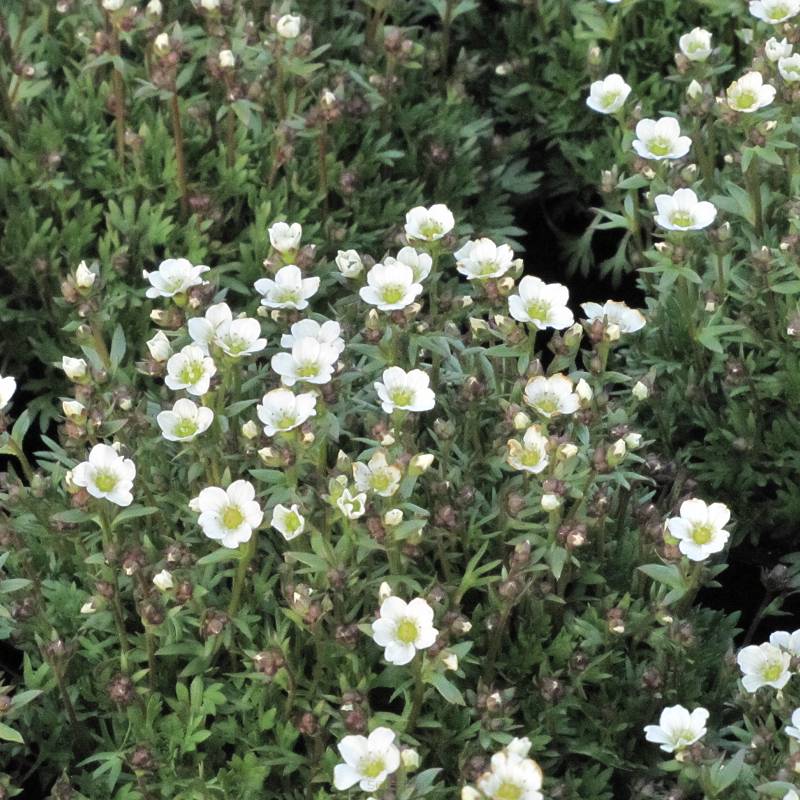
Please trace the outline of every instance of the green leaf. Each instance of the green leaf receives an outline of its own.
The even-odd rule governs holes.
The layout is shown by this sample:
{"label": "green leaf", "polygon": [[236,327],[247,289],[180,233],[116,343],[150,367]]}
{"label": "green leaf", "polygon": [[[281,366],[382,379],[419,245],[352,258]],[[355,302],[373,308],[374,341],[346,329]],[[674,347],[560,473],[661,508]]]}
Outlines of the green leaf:
{"label": "green leaf", "polygon": [[124,357],[126,350],[126,338],[123,329],[121,325],[117,325],[113,334],[110,352],[110,360],[112,368],[116,369],[119,365]]}
{"label": "green leaf", "polygon": [[122,510],[112,521],[112,528],[116,527],[120,524],[129,520],[151,515],[159,511],[158,507],[150,507],[138,505],[134,505]]}
{"label": "green leaf", "polygon": [[440,672],[436,672],[428,681],[448,703],[459,705],[465,705],[464,699],[459,689]]}
{"label": "green leaf", "polygon": [[684,577],[676,565],[647,564],[639,566],[638,569],[652,579],[673,589],[685,589],[686,586]]}
{"label": "green leaf", "polygon": [[20,744],[24,744],[23,738],[19,732],[4,723],[0,722],[0,740],[3,740],[13,742]]}

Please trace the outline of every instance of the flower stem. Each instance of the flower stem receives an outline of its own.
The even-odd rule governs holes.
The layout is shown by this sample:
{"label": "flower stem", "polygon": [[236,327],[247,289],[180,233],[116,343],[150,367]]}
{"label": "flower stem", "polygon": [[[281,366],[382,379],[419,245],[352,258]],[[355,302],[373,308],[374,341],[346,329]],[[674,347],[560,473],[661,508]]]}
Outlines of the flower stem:
{"label": "flower stem", "polygon": [[183,130],[181,120],[179,102],[177,92],[173,92],[170,103],[175,151],[177,166],[177,179],[181,197],[180,201],[181,207],[181,211],[184,217],[188,217],[189,211],[189,197],[186,173]]}
{"label": "flower stem", "polygon": [[257,538],[256,531],[253,531],[250,538],[241,549],[239,562],[234,580],[232,594],[228,610],[228,616],[232,619],[238,611],[240,606],[249,566],[255,554],[257,545]]}
{"label": "flower stem", "polygon": [[29,486],[34,481],[34,472],[28,459],[20,445],[9,434],[7,442],[7,445],[19,462]]}
{"label": "flower stem", "polygon": [[421,709],[424,698],[425,686],[423,679],[423,664],[424,656],[421,654],[417,654],[411,663],[411,667],[414,680],[414,685],[411,708],[407,720],[405,730],[406,734],[415,728]]}
{"label": "flower stem", "polygon": [[117,66],[117,61],[121,56],[119,36],[119,31],[116,25],[112,23],[111,40],[111,50],[114,61],[112,76],[112,83],[114,99],[114,107],[116,138],[116,154],[120,166],[124,171],[125,151],[125,100],[124,85],[122,75]]}

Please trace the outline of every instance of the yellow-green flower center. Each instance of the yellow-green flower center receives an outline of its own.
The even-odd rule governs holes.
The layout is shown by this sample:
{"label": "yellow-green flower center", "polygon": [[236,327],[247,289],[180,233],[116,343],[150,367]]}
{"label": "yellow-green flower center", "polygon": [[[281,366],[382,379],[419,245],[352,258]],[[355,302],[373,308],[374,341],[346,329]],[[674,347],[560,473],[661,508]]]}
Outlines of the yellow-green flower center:
{"label": "yellow-green flower center", "polygon": [[543,414],[548,415],[556,413],[560,407],[557,398],[552,395],[544,395],[536,401],[535,408]]}
{"label": "yellow-green flower center", "polygon": [[238,528],[244,521],[244,516],[240,508],[234,505],[231,505],[225,508],[221,516],[222,526],[233,531]]}
{"label": "yellow-green flower center", "polygon": [[665,156],[669,154],[671,150],[671,142],[665,138],[655,137],[647,142],[647,147],[653,155],[661,156]]}
{"label": "yellow-green flower center", "polygon": [[619,96],[619,91],[611,91],[609,92],[605,92],[601,97],[601,104],[604,108],[608,108],[614,104],[618,100]]}
{"label": "yellow-green flower center", "polygon": [[784,5],[776,5],[771,8],[768,12],[768,16],[775,21],[780,21],[789,14],[789,8]]}
{"label": "yellow-green flower center", "polygon": [[780,662],[774,662],[765,665],[762,671],[762,677],[765,681],[770,682],[777,680],[783,672],[783,664]]}
{"label": "yellow-green flower center", "polygon": [[181,382],[189,386],[196,384],[203,378],[204,372],[204,367],[202,362],[198,361],[190,361],[185,364],[178,376]]}
{"label": "yellow-green flower center", "polygon": [[692,214],[686,211],[677,210],[670,215],[670,222],[677,227],[684,228],[688,228],[694,224],[694,219]]}
{"label": "yellow-green flower center", "polygon": [[230,336],[223,341],[224,345],[227,351],[230,355],[238,355],[242,353],[247,349],[248,345],[247,341],[240,337],[236,336]]}
{"label": "yellow-green flower center", "polygon": [[116,475],[109,471],[106,470],[98,472],[95,476],[95,486],[102,492],[107,493],[112,491],[118,483],[118,479]]}
{"label": "yellow-green flower center", "polygon": [[369,756],[360,764],[360,771],[363,776],[367,778],[374,779],[378,777],[381,773],[385,771],[385,762],[383,758],[379,756]]}
{"label": "yellow-green flower center", "polygon": [[420,226],[419,230],[423,237],[430,239],[441,234],[443,229],[442,225],[438,222],[432,219],[428,219],[425,223]]}
{"label": "yellow-green flower center", "polygon": [[537,450],[524,450],[522,454],[521,461],[524,466],[531,467],[537,466],[541,460],[541,453]]}
{"label": "yellow-green flower center", "polygon": [[188,437],[194,435],[197,431],[198,427],[197,424],[194,420],[185,418],[180,420],[176,425],[174,429],[174,435],[180,438]]}
{"label": "yellow-green flower center", "polygon": [[697,544],[702,545],[707,544],[712,540],[714,529],[712,525],[706,523],[704,524],[699,524],[694,526],[691,533],[693,541]]}
{"label": "yellow-green flower center", "polygon": [[527,315],[533,320],[540,322],[546,322],[550,313],[550,304],[540,299],[529,304],[526,309]]}
{"label": "yellow-green flower center", "polygon": [[292,414],[287,413],[278,418],[275,423],[275,427],[281,430],[287,430],[292,428],[297,424],[296,417]]}
{"label": "yellow-green flower center", "polygon": [[395,304],[401,301],[405,294],[405,287],[398,285],[389,285],[382,288],[381,292],[383,304]]}
{"label": "yellow-green flower center", "polygon": [[490,275],[496,271],[498,267],[496,261],[484,261],[478,263],[475,272],[478,275],[482,276],[486,276]]}
{"label": "yellow-green flower center", "polygon": [[412,644],[417,640],[419,633],[417,625],[415,621],[411,619],[403,619],[398,625],[396,631],[397,639],[404,644]]}
{"label": "yellow-green flower center", "polygon": [[391,484],[391,475],[386,471],[382,471],[380,472],[372,473],[371,478],[371,487],[374,491],[379,492],[386,491]]}
{"label": "yellow-green flower center", "polygon": [[493,797],[493,800],[519,800],[523,794],[523,789],[518,785],[509,781],[504,781],[497,790]]}
{"label": "yellow-green flower center", "polygon": [[757,105],[758,97],[756,93],[750,90],[744,90],[734,97],[734,104],[737,109],[746,110],[752,108]]}
{"label": "yellow-green flower center", "polygon": [[397,389],[391,392],[391,399],[394,404],[399,407],[406,407],[412,404],[414,397],[414,395],[412,391],[408,389]]}
{"label": "yellow-green flower center", "polygon": [[311,362],[299,365],[296,370],[296,375],[301,378],[307,378],[316,377],[319,373],[319,365],[315,362]]}
{"label": "yellow-green flower center", "polygon": [[284,304],[291,303],[295,304],[300,300],[299,293],[296,289],[284,288],[276,291],[275,302]]}

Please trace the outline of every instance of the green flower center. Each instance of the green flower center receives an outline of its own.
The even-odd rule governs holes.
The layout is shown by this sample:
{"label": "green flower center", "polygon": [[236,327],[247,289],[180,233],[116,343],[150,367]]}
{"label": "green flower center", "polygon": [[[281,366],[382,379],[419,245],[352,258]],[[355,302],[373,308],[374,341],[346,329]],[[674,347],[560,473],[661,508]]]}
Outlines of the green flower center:
{"label": "green flower center", "polygon": [[319,365],[315,362],[308,363],[299,365],[296,370],[296,376],[303,378],[307,378],[316,377],[319,373]]}
{"label": "green flower center", "polygon": [[194,420],[188,419],[181,419],[176,425],[174,429],[174,435],[181,438],[192,436],[198,431],[198,425]]}
{"label": "green flower center", "polygon": [[432,238],[442,233],[443,229],[442,225],[435,220],[429,219],[423,224],[419,228],[421,234],[426,238]]}
{"label": "green flower center", "polygon": [[693,225],[694,223],[693,215],[686,211],[674,211],[670,217],[670,222],[677,227],[683,228],[687,228]]}
{"label": "green flower center", "polygon": [[486,276],[490,275],[497,270],[497,266],[496,262],[492,261],[484,261],[477,264],[476,274],[482,276]]}
{"label": "green flower center", "polygon": [[607,92],[602,95],[600,100],[601,104],[604,108],[608,108],[614,104],[618,100],[619,96],[619,91],[613,91],[611,92]]}
{"label": "green flower center", "polygon": [[749,90],[743,90],[734,99],[734,104],[736,108],[745,110],[757,105],[758,97],[756,93]]}
{"label": "green flower center", "polygon": [[412,644],[418,637],[419,633],[417,625],[415,621],[411,619],[403,619],[398,625],[396,631],[397,639],[404,644]]}
{"label": "green flower center", "polygon": [[701,524],[693,527],[691,535],[694,542],[700,545],[708,544],[712,538],[714,530],[710,524]]}
{"label": "green flower center", "polygon": [[524,466],[533,467],[538,465],[541,460],[541,454],[536,450],[524,450],[521,458],[521,462]]}
{"label": "green flower center", "polygon": [[371,486],[374,491],[379,492],[386,491],[391,484],[391,478],[388,472],[383,472],[373,473],[371,477]]}
{"label": "green flower center", "polygon": [[99,471],[95,477],[95,486],[102,492],[107,493],[112,491],[118,483],[118,479],[116,475],[109,471]]}
{"label": "green flower center", "polygon": [[202,362],[198,361],[193,361],[186,364],[180,372],[178,376],[181,382],[190,386],[196,384],[203,378],[204,372],[204,367]]}
{"label": "green flower center", "polygon": [[545,395],[535,402],[535,408],[542,413],[547,415],[556,413],[559,409],[559,405],[556,397],[549,395]]}
{"label": "green flower center", "polygon": [[527,315],[533,320],[541,322],[546,322],[550,312],[550,304],[541,300],[537,300],[528,305],[526,309]]}
{"label": "green flower center", "polygon": [[183,288],[184,281],[182,277],[178,276],[171,279],[172,280],[167,281],[165,287],[167,292],[174,293],[180,292]]}
{"label": "green flower center", "polygon": [[704,43],[698,40],[699,41],[693,41],[688,44],[687,50],[691,53],[695,53],[699,51],[703,51],[707,48]]}
{"label": "green flower center", "polygon": [[763,669],[762,674],[762,678],[766,681],[771,682],[777,680],[783,672],[783,664],[780,662],[776,662],[765,665]]}
{"label": "green flower center", "polygon": [[368,756],[362,763],[360,766],[360,771],[363,776],[367,778],[374,779],[378,777],[381,773],[385,771],[385,762],[383,758],[379,756]]}
{"label": "green flower center", "polygon": [[299,300],[299,292],[294,289],[283,289],[276,292],[276,302],[281,303],[297,303]]}
{"label": "green flower center", "polygon": [[232,505],[225,508],[221,516],[221,520],[224,527],[231,530],[234,530],[241,526],[244,521],[244,516],[239,507]]}
{"label": "green flower center", "polygon": [[300,528],[300,521],[298,516],[295,512],[291,512],[285,516],[284,525],[288,533],[293,533]]}
{"label": "green flower center", "polygon": [[656,137],[647,142],[647,147],[653,155],[662,156],[668,155],[671,150],[671,142],[665,138]]}
{"label": "green flower center", "polygon": [[282,430],[287,430],[292,428],[297,424],[295,416],[290,414],[285,414],[277,419],[275,423],[275,427]]}
{"label": "green flower center", "polygon": [[778,21],[789,14],[789,8],[784,5],[777,5],[772,7],[768,12],[768,16],[773,20]]}
{"label": "green flower center", "polygon": [[390,396],[393,403],[399,407],[406,407],[412,404],[414,397],[413,392],[408,389],[397,389],[392,392]]}
{"label": "green flower center", "polygon": [[692,730],[686,729],[673,732],[672,737],[677,750],[678,749],[685,747],[696,737]]}
{"label": "green flower center", "polygon": [[504,781],[500,786],[494,795],[493,800],[519,800],[523,794],[523,789],[518,785],[509,781]]}
{"label": "green flower center", "polygon": [[403,298],[405,294],[405,287],[398,285],[384,286],[381,293],[383,302],[386,304],[394,304],[400,302]]}
{"label": "green flower center", "polygon": [[230,336],[224,340],[224,345],[229,354],[234,355],[239,355],[247,349],[248,345],[247,341],[240,337],[234,336]]}

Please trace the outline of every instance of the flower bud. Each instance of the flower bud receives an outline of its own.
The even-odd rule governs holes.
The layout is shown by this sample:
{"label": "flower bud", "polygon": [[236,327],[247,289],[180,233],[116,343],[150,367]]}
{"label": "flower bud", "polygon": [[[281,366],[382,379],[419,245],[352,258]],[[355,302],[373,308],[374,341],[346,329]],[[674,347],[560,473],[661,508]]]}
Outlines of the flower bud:
{"label": "flower bud", "polygon": [[163,32],[154,39],[153,48],[155,53],[160,56],[165,56],[170,52],[171,46],[169,34]]}
{"label": "flower bud", "polygon": [[614,467],[621,463],[625,456],[627,451],[626,443],[624,439],[620,438],[612,444],[606,453],[606,459],[609,466]]}
{"label": "flower bud", "polygon": [[62,356],[62,368],[69,379],[76,382],[82,382],[86,380],[88,376],[88,364],[83,358],[73,358],[66,356]]}
{"label": "flower bud", "polygon": [[546,493],[542,495],[541,502],[541,506],[544,511],[551,512],[559,508],[561,504],[561,498],[557,495],[553,493]]}
{"label": "flower bud", "polygon": [[531,425],[531,419],[525,412],[521,411],[516,413],[513,419],[513,425],[516,431],[520,431],[527,430]]}
{"label": "flower bud", "polygon": [[385,581],[380,584],[378,595],[380,604],[381,603],[393,595],[392,590],[389,584]]}
{"label": "flower bud", "polygon": [[416,476],[425,473],[433,463],[434,459],[433,454],[416,454],[411,460],[409,467],[409,474]]}
{"label": "flower bud", "polygon": [[700,83],[696,80],[692,80],[687,89],[687,96],[692,100],[699,100],[703,95],[703,88]]}
{"label": "flower bud", "polygon": [[581,378],[577,383],[574,390],[580,400],[582,405],[586,406],[590,403],[593,397],[593,391],[591,387],[585,379]]}
{"label": "flower bud", "polygon": [[172,575],[167,569],[163,569],[153,577],[153,584],[162,591],[167,591],[173,588],[173,580]]}
{"label": "flower bud", "polygon": [[62,410],[65,417],[74,422],[80,422],[86,419],[86,410],[83,404],[76,400],[62,400]]}
{"label": "flower bud", "polygon": [[401,751],[401,760],[406,770],[411,771],[416,770],[420,764],[420,757],[418,751],[412,748],[403,748]]}
{"label": "flower bud", "polygon": [[301,18],[295,15],[285,14],[277,21],[276,29],[277,33],[283,38],[288,39],[294,39],[299,35],[301,27]]}
{"label": "flower bud", "polygon": [[336,265],[340,273],[347,278],[353,278],[358,277],[364,269],[364,265],[361,257],[356,250],[351,249],[347,250],[339,250],[335,260]]}
{"label": "flower bud", "polygon": [[638,449],[641,445],[642,441],[642,435],[639,433],[632,432],[627,434],[624,438],[624,442],[628,450],[634,450]]}
{"label": "flower bud", "polygon": [[81,261],[76,270],[74,278],[76,286],[80,289],[87,290],[91,288],[94,284],[97,276],[96,273],[89,269],[85,262],[86,261]]}
{"label": "flower bud", "polygon": [[161,0],[150,0],[147,5],[145,10],[147,15],[153,18],[159,18],[163,12],[163,8]]}
{"label": "flower bud", "polygon": [[566,443],[561,445],[557,449],[557,457],[563,460],[567,460],[578,454],[578,447],[572,443]]}
{"label": "flower bud", "polygon": [[234,54],[230,49],[224,49],[219,52],[219,64],[222,69],[232,69],[235,67],[236,61]]}
{"label": "flower bud", "polygon": [[249,420],[241,426],[241,433],[246,439],[251,440],[259,436],[260,430],[258,425],[253,420]]}
{"label": "flower bud", "polygon": [[400,524],[403,520],[404,515],[402,510],[398,508],[393,508],[386,512],[383,517],[383,524],[387,527],[395,527]]}
{"label": "flower bud", "polygon": [[454,653],[450,652],[443,656],[442,662],[446,670],[454,671],[458,669],[458,656]]}
{"label": "flower bud", "polygon": [[643,382],[639,381],[632,387],[632,394],[635,399],[642,401],[646,399],[649,394],[649,389]]}

